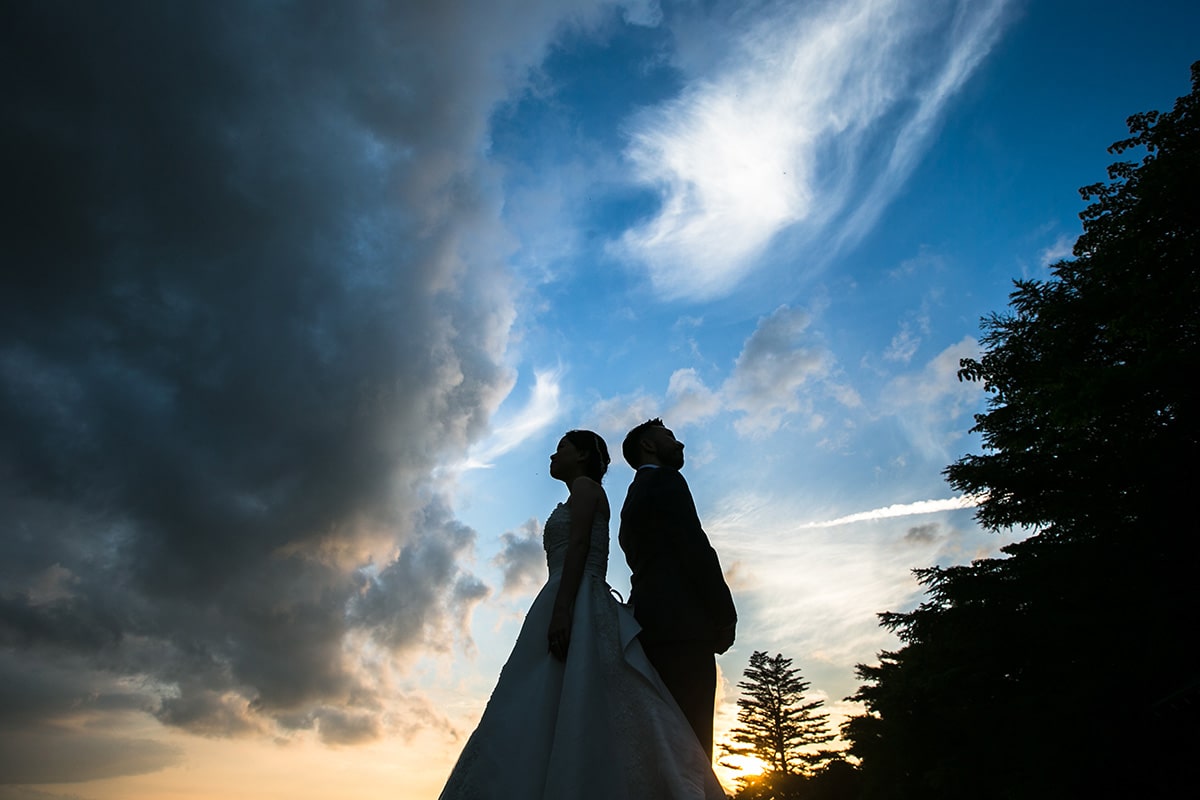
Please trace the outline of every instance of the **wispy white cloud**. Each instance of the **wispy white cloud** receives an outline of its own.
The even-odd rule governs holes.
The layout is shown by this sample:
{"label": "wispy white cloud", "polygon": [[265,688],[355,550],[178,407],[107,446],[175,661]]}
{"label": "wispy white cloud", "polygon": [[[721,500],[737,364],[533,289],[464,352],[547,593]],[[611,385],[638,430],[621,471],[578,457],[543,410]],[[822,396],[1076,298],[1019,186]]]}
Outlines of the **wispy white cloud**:
{"label": "wispy white cloud", "polygon": [[645,391],[602,399],[593,406],[587,416],[601,433],[610,437],[609,442],[620,442],[625,432],[634,426],[650,418],[661,417],[675,427],[680,428],[708,420],[725,409],[721,393],[708,387],[694,368],[683,368],[671,373],[664,395],[659,396]]}
{"label": "wispy white cloud", "polygon": [[561,369],[536,371],[534,384],[527,403],[509,418],[495,427],[492,434],[471,449],[464,468],[487,468],[497,458],[557,422],[562,415],[561,392]]}
{"label": "wispy white cloud", "polygon": [[[936,61],[916,92],[903,99],[916,105],[895,133],[886,167],[878,172],[865,196],[856,202],[855,209],[835,238],[838,245],[853,241],[867,232],[925,152],[938,128],[946,106],[996,44],[1004,30],[1010,0],[957,0],[949,4],[935,2],[914,6],[901,2],[894,3],[898,14],[900,5],[920,9],[931,17],[940,13],[950,20],[947,30],[929,36],[930,30],[925,26],[938,27],[934,19],[909,20]],[[908,50],[915,42],[907,41],[884,57],[892,67],[900,70],[904,80],[912,80],[915,62]],[[873,66],[885,68],[890,65],[882,63]]]}
{"label": "wispy white cloud", "polygon": [[896,0],[860,0],[822,5],[780,4],[778,14],[734,15],[729,25],[744,25],[723,61],[696,79],[676,100],[648,111],[633,121],[627,155],[637,181],[658,190],[662,204],[655,218],[626,232],[614,249],[646,269],[654,286],[665,296],[697,300],[725,294],[747,274],[778,232],[800,223],[815,237],[853,207],[826,243],[833,248],[859,237],[871,226],[926,148],[946,105],[988,53],[1001,32],[1007,0],[907,3]]}
{"label": "wispy white cloud", "polygon": [[895,418],[914,447],[928,458],[943,462],[950,457],[948,445],[962,436],[965,429],[959,420],[963,414],[975,408],[982,401],[983,389],[978,383],[958,380],[957,374],[962,358],[977,358],[980,354],[979,344],[973,337],[967,336],[939,353],[919,370],[896,377],[885,386],[879,400],[880,415]]}
{"label": "wispy white cloud", "polygon": [[799,526],[800,529],[827,528],[859,522],[933,513],[975,507],[981,502],[982,498],[978,496],[963,495],[952,498],[924,500],[901,504],[895,504],[862,512],[858,512],[829,520],[805,523]]}
{"label": "wispy white cloud", "polygon": [[746,340],[728,374],[716,388],[711,388],[694,368],[681,368],[671,374],[664,395],[660,398],[648,393],[606,399],[593,407],[591,417],[598,418],[603,429],[623,429],[652,416],[662,416],[680,427],[704,421],[724,412],[739,413],[734,425],[739,434],[753,438],[769,435],[798,414],[807,413],[809,427],[819,426],[822,417],[812,412],[812,388],[820,383],[821,391],[847,407],[860,406],[861,399],[854,388],[828,381],[834,362],[833,354],[816,335],[808,331],[813,317],[806,311],[784,305],[759,320],[757,327]]}
{"label": "wispy white cloud", "polygon": [[922,338],[914,332],[910,324],[902,322],[899,330],[893,337],[884,354],[885,359],[891,361],[909,362],[915,354]]}
{"label": "wispy white cloud", "polygon": [[885,360],[904,363],[910,362],[918,350],[924,338],[930,331],[930,317],[928,306],[930,301],[927,297],[922,303],[920,311],[901,321],[899,328],[883,354]]}
{"label": "wispy white cloud", "polygon": [[668,413],[674,424],[685,425],[705,420],[717,414],[721,409],[722,403],[720,395],[707,387],[694,369],[679,369],[672,374],[668,383],[667,394],[670,409]]}
{"label": "wispy white cloud", "polygon": [[[610,397],[597,402],[590,410],[587,418],[595,420],[595,429],[603,435],[617,433],[623,436],[625,432],[634,426],[650,418],[669,414],[663,410],[666,404],[658,397],[642,391],[633,394]],[[615,437],[608,440],[611,442],[621,440]],[[617,452],[614,448],[610,454]]]}
{"label": "wispy white cloud", "polygon": [[[607,398],[594,405],[588,416],[605,432],[621,432],[649,417],[662,416],[679,428],[731,414],[733,428],[740,436],[758,440],[784,428],[812,430],[827,429],[841,411],[871,418],[894,420],[912,446],[926,460],[943,465],[951,456],[950,445],[964,436],[963,414],[976,410],[982,399],[982,388],[976,383],[959,381],[956,374],[962,359],[979,357],[979,344],[970,335],[947,347],[923,365],[889,379],[876,393],[868,411],[861,394],[837,368],[836,358],[819,333],[811,331],[812,316],[806,310],[782,306],[760,320],[755,330],[748,336],[727,375],[707,383],[696,368],[681,368],[672,373],[662,395],[649,391]],[[841,426],[823,440],[822,446],[838,446],[855,426],[853,415],[840,420]],[[928,328],[924,312],[902,326],[902,332]],[[914,352],[920,339],[913,334],[905,346]],[[904,343],[893,340],[890,350],[896,350]]]}
{"label": "wispy white cloud", "polygon": [[623,19],[630,24],[646,27],[655,27],[662,21],[662,11],[658,0],[627,0],[621,4]]}
{"label": "wispy white cloud", "polygon": [[1055,242],[1039,252],[1039,263],[1045,269],[1060,260],[1072,258],[1075,237],[1064,234],[1058,237]]}
{"label": "wispy white cloud", "polygon": [[901,260],[897,266],[889,271],[889,277],[898,281],[910,280],[913,276],[923,272],[940,270],[945,268],[945,260],[943,256],[927,245],[921,245],[916,255]]}

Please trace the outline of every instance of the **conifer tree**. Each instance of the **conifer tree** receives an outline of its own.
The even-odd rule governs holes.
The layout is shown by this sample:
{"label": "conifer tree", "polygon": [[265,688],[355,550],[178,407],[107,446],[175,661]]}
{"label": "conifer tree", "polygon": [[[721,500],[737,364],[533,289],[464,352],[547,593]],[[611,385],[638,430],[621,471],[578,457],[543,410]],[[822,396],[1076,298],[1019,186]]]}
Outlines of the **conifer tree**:
{"label": "conifer tree", "polygon": [[731,732],[734,745],[724,745],[725,752],[735,755],[752,755],[769,765],[769,772],[776,776],[807,775],[831,757],[827,751],[812,751],[812,747],[827,743],[834,738],[829,727],[827,712],[820,711],[824,704],[823,700],[807,700],[805,696],[811,685],[801,677],[800,668],[792,668],[792,659],[777,654],[771,658],[765,651],[755,651],[751,656],[742,681],[737,684],[744,694],[737,701],[739,726]]}

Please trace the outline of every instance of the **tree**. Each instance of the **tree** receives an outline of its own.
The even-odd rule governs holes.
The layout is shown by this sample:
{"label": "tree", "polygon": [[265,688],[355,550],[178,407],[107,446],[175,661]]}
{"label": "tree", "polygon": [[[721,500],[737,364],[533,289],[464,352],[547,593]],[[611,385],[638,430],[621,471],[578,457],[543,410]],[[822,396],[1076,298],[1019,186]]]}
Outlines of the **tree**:
{"label": "tree", "polygon": [[859,800],[861,789],[860,771],[851,763],[842,758],[835,758],[818,769],[812,776],[807,779],[800,795],[803,800]]}
{"label": "tree", "polygon": [[1192,66],[1192,90],[1167,113],[1146,112],[1129,118],[1130,137],[1109,148],[1117,155],[1144,148],[1141,162],[1120,162],[1109,168],[1110,182],[1084,187],[1083,233],[1071,259],[1054,264],[1051,280],[1016,280],[1009,313],[984,319],[983,357],[963,360],[959,379],[982,382],[990,396],[986,412],[975,417],[984,452],[961,459],[945,471],[953,487],[983,498],[976,517],[989,530],[1021,526],[1032,532],[1026,540],[1003,549],[1006,557],[917,571],[928,595],[914,612],[880,615],[903,645],[858,672],[866,682],[855,696],[868,710],[846,726],[871,798],[1167,797],[1190,782],[1190,761],[1199,745],[1194,709],[1200,706],[1200,671],[1191,653],[1200,596],[1194,589],[1200,542],[1191,513],[1183,512],[1200,456],[1197,376],[1200,368],[1200,62]]}
{"label": "tree", "polygon": [[769,765],[766,776],[752,783],[789,783],[789,776],[806,776],[832,756],[826,751],[815,751],[811,748],[833,741],[834,737],[829,728],[828,713],[819,711],[824,704],[823,700],[805,700],[811,684],[802,678],[799,668],[792,668],[792,660],[779,654],[769,657],[765,651],[754,651],[751,656],[742,681],[737,684],[744,694],[737,701],[739,726],[731,731],[734,745],[724,745],[723,750],[732,755],[752,755]]}

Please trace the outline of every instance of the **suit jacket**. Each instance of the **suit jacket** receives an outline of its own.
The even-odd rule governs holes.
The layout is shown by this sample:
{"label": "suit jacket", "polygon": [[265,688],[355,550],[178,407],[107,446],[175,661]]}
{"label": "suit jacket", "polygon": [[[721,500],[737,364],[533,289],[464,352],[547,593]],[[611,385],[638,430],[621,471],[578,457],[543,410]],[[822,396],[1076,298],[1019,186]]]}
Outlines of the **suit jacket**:
{"label": "suit jacket", "polygon": [[630,603],[642,629],[641,639],[652,642],[715,642],[716,631],[736,622],[736,611],[716,554],[701,526],[690,490],[683,476],[673,468],[644,468],[637,471],[621,511],[619,542],[632,571]]}

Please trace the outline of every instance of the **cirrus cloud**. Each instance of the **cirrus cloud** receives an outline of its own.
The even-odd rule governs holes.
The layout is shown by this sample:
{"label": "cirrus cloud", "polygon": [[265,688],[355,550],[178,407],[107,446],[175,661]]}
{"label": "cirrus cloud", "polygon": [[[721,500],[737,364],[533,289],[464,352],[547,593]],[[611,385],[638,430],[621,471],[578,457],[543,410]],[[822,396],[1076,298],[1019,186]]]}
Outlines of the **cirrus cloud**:
{"label": "cirrus cloud", "polygon": [[657,192],[661,206],[650,219],[626,231],[614,245],[615,252],[645,269],[654,287],[665,297],[701,301],[727,293],[752,271],[776,235],[797,227],[823,259],[866,232],[904,181],[928,146],[946,107],[996,42],[1003,29],[1009,0],[975,3],[959,0],[914,4],[893,0],[855,0],[851,2],[759,6],[751,14],[739,4],[729,7],[725,26],[678,25],[682,39],[693,30],[706,41],[681,43],[681,48],[725,52],[725,58],[693,79],[684,95],[644,111],[631,124],[627,156],[637,182]]}

